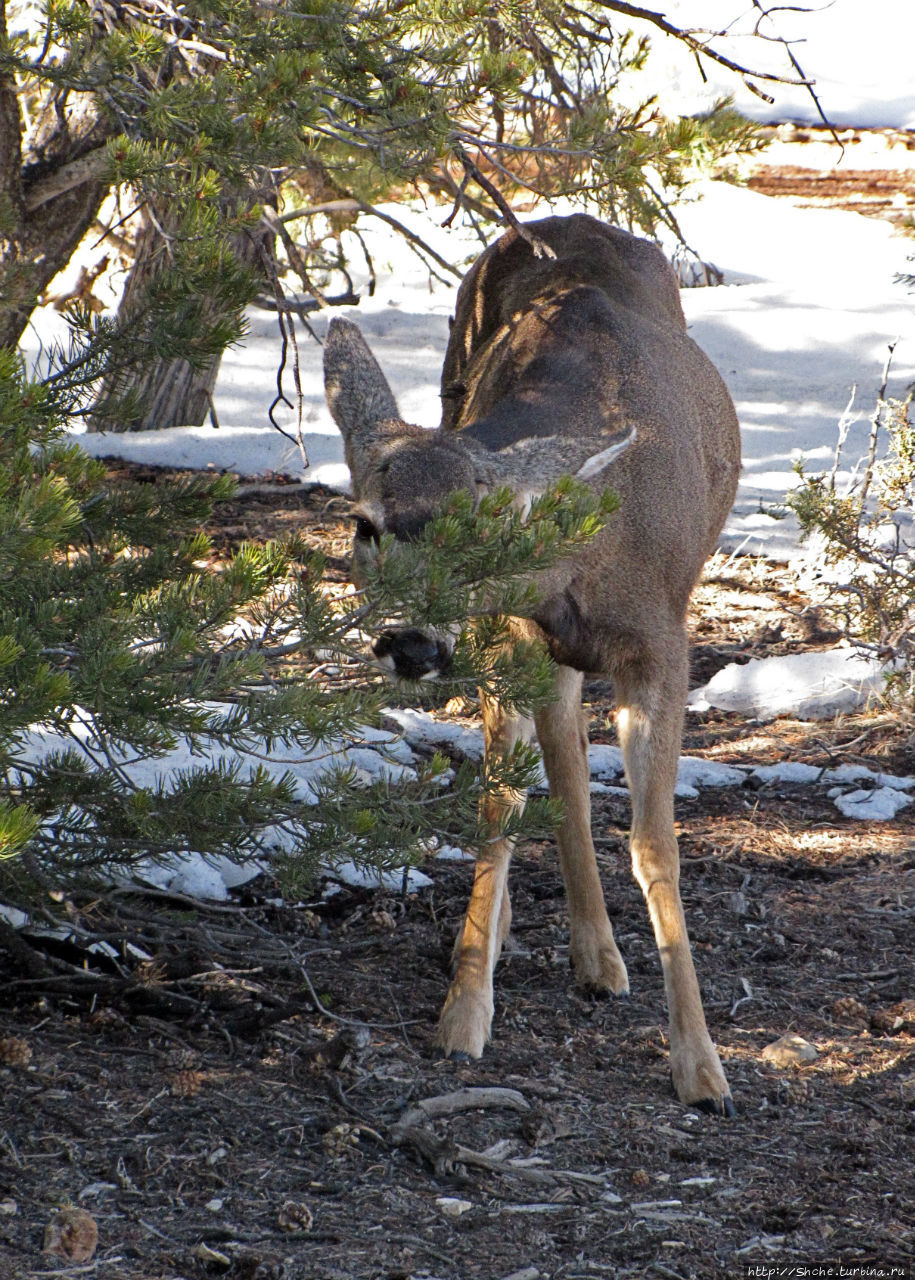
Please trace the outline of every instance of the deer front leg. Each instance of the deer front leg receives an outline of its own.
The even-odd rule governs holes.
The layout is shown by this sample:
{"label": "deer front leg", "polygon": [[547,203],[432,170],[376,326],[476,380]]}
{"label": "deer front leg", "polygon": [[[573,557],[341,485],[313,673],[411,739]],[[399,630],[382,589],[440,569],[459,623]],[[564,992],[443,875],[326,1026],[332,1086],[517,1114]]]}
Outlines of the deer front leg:
{"label": "deer front leg", "polygon": [[692,957],[679,888],[679,855],[674,826],[674,795],[687,681],[686,636],[681,633],[656,650],[658,657],[616,676],[619,733],[632,801],[631,855],[634,873],[645,897],[661,959],[670,1020],[670,1061],[674,1087],[682,1102],[716,1114],[733,1115],[734,1106],[718,1054],[709,1036]]}
{"label": "deer front leg", "polygon": [[552,797],[562,801],[565,816],[557,832],[561,868],[570,911],[570,959],[577,984],[592,991],[625,994],[629,988],[626,967],[618,950],[607,913],[593,846],[586,728],[581,707],[582,674],[562,665],[557,672],[556,699],[536,714],[536,725]]}
{"label": "deer front leg", "polygon": [[[445,1000],[436,1036],[436,1044],[451,1058],[479,1058],[489,1038],[493,1013],[493,972],[512,920],[507,878],[514,841],[497,837],[478,851],[471,899],[454,950],[454,977]],[[481,695],[486,756],[508,753],[518,740],[527,740],[532,732],[531,721],[507,711],[494,699]],[[525,793],[505,789],[501,794],[486,796],[480,806],[485,823],[497,828],[509,813],[524,806]]]}

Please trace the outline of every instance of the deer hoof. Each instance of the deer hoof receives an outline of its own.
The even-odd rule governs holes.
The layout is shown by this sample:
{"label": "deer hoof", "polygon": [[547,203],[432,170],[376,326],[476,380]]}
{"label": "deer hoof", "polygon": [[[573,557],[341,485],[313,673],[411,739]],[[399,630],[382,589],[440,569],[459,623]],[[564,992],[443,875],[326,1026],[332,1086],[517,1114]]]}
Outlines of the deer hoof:
{"label": "deer hoof", "polygon": [[691,1104],[695,1109],[701,1113],[729,1118],[733,1118],[738,1112],[730,1094],[719,1098],[704,1098]]}
{"label": "deer hoof", "polygon": [[671,1081],[675,1092],[683,1104],[702,1113],[728,1118],[736,1115],[736,1109],[725,1077],[716,1053],[710,1045],[711,1058],[705,1062],[694,1061],[691,1071],[686,1071],[681,1059],[678,1069],[677,1055],[672,1055]]}
{"label": "deer hoof", "polygon": [[493,1011],[491,996],[482,995],[474,989],[463,988],[455,981],[449,990],[441,1015],[435,1041],[437,1045],[451,1061],[467,1061],[480,1058],[489,1037]]}
{"label": "deer hoof", "polygon": [[597,1002],[609,1000],[611,996],[618,998],[628,999],[630,995],[628,985],[619,990],[614,989],[610,984],[575,977],[574,984],[576,993],[583,998]]}
{"label": "deer hoof", "polygon": [[685,1099],[678,1089],[671,1074],[671,1085],[673,1090],[687,1106],[699,1113],[725,1118],[734,1118],[737,1114],[737,1108],[730,1093],[725,1091],[689,1100]]}
{"label": "deer hoof", "polygon": [[626,966],[615,945],[612,941],[610,944],[594,947],[575,947],[570,953],[570,963],[575,976],[574,981],[578,990],[592,996],[629,995],[629,984]]}
{"label": "deer hoof", "polygon": [[701,1111],[705,1116],[723,1116],[726,1121],[737,1115],[737,1108],[734,1104],[730,1093],[726,1093],[723,1098],[700,1098],[699,1102],[692,1102],[691,1106],[697,1111]]}

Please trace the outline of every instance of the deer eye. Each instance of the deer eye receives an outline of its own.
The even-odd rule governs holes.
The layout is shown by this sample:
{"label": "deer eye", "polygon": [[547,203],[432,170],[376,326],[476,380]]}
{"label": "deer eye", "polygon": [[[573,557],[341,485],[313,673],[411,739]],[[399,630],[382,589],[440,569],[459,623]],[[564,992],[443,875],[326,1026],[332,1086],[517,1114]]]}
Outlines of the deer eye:
{"label": "deer eye", "polygon": [[379,543],[379,532],[375,525],[368,519],[364,517],[357,517],[355,524],[355,537],[358,541]]}

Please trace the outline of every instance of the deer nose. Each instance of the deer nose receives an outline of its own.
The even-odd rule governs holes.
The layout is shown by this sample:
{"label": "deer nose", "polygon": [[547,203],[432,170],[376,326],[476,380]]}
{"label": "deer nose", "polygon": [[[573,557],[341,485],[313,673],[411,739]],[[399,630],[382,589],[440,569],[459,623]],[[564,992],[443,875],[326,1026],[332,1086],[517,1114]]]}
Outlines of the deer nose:
{"label": "deer nose", "polygon": [[444,645],[415,628],[384,631],[371,646],[375,655],[379,659],[389,659],[397,676],[409,680],[419,680],[428,675],[441,673],[447,665],[448,655]]}

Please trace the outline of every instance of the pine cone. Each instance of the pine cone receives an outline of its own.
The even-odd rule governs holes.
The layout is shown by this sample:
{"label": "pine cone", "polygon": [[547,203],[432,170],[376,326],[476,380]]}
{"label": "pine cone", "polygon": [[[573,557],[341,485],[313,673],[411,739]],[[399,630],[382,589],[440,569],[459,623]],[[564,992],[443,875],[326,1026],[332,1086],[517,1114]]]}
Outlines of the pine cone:
{"label": "pine cone", "polygon": [[26,1067],[32,1061],[32,1049],[24,1039],[14,1036],[0,1037],[0,1064],[11,1067]]}

